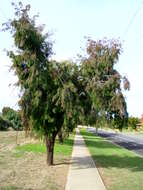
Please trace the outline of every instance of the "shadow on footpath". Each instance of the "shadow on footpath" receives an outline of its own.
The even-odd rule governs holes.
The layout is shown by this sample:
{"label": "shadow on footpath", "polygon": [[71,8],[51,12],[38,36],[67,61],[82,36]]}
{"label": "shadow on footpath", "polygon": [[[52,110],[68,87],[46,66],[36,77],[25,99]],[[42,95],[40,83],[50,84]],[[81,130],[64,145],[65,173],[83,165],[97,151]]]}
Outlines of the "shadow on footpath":
{"label": "shadow on footpath", "polygon": [[[129,156],[122,157],[115,155],[106,156],[104,155],[93,155],[92,157],[96,164],[97,167],[108,168],[123,168],[128,169],[133,172],[143,172],[143,158],[137,157],[127,157]],[[95,166],[93,162],[91,161],[86,161],[89,160],[91,157],[89,156],[85,156],[87,157],[74,157],[71,162],[66,162],[54,164],[56,165],[73,164],[71,165],[75,166],[75,170],[82,169],[94,168]]]}
{"label": "shadow on footpath", "polygon": [[[133,172],[143,172],[143,158],[135,155],[128,156],[127,154],[123,155],[118,155],[118,150],[121,150],[121,148],[105,140],[100,138],[100,137],[93,135],[95,134],[84,132],[86,133],[82,132],[86,141],[86,144],[88,144],[88,147],[95,147],[101,149],[109,149],[116,149],[117,153],[117,155],[115,151],[114,155],[103,155],[102,153],[100,154],[98,153],[97,155],[93,153],[92,157],[95,162],[97,167],[108,168],[124,168],[128,169]],[[72,158],[72,160],[68,162],[66,161],[64,161],[60,163],[56,163],[55,165],[73,164],[75,167],[75,169],[81,169],[94,168],[95,166],[90,156],[82,157],[79,155],[76,157]],[[76,146],[80,146],[82,147],[84,146],[82,142],[82,140],[76,140]],[[69,143],[70,146],[71,142],[70,142],[66,143],[68,144]],[[93,142],[93,138],[95,139]],[[106,141],[107,143],[104,142]]]}

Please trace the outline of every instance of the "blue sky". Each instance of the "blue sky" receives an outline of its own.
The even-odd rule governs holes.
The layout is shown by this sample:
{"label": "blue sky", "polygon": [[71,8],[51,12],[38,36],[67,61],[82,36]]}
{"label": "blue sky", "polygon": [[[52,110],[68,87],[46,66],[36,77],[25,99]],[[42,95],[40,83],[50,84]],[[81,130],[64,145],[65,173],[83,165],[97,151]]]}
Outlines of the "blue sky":
{"label": "blue sky", "polygon": [[[87,36],[95,39],[101,39],[105,37],[109,39],[114,38],[118,38],[122,41],[123,51],[121,55],[116,67],[120,73],[127,76],[131,84],[131,89],[129,92],[125,92],[129,114],[135,116],[140,116],[143,112],[143,90],[142,86],[143,80],[143,23],[142,19],[143,17],[143,2],[140,0],[93,0],[45,0],[38,1],[30,0],[22,0],[23,4],[31,3],[31,14],[35,14],[39,11],[40,16],[38,20],[39,24],[46,24],[45,31],[49,31],[53,32],[52,38],[55,42],[54,45],[55,59],[59,60],[76,58],[77,54],[82,52],[81,48],[84,49],[86,41],[84,37]],[[3,33],[1,31],[0,36],[0,85],[1,89],[0,96],[0,111],[5,106],[10,106],[17,109],[18,96],[19,92],[17,88],[13,86],[9,86],[9,84],[14,84],[17,80],[13,73],[9,73],[9,67],[11,63],[5,52],[3,52],[3,48],[11,49],[13,44],[13,39],[7,32]],[[13,9],[9,0],[4,0],[0,8],[0,24],[6,21],[7,18],[13,18]]]}

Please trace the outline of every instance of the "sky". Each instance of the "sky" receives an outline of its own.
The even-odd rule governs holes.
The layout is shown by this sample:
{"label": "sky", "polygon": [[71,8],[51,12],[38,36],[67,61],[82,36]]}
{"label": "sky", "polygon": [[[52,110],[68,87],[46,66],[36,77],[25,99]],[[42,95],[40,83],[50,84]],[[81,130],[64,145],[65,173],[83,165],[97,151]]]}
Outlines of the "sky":
{"label": "sky", "polygon": [[[95,40],[103,39],[105,36],[109,39],[120,39],[122,45],[123,51],[115,68],[123,75],[127,76],[131,85],[130,91],[124,93],[127,103],[128,112],[130,116],[135,116],[140,117],[143,113],[143,47],[143,1],[139,0],[91,0],[39,0],[23,0],[23,5],[31,4],[31,15],[39,14],[38,23],[45,24],[45,32],[48,31],[53,34],[51,38],[54,42],[53,50],[55,54],[54,53],[53,59],[59,60],[76,59],[78,53],[84,53],[86,42],[85,37],[89,37]],[[16,83],[17,79],[13,72],[8,72],[12,63],[5,53],[4,49],[9,50],[13,48],[13,37],[7,32],[0,32],[0,112],[4,106],[9,106],[15,109],[18,109],[19,89],[13,85]],[[0,7],[0,26],[10,18],[13,18],[14,11],[9,0],[4,0]],[[19,2],[15,0],[14,2]]]}

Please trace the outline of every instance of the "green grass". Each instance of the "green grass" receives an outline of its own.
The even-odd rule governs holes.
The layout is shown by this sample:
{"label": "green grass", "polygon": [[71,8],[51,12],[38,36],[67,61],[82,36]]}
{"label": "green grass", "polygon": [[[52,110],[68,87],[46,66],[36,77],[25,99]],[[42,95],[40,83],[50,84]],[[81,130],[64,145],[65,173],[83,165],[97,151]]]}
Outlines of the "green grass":
{"label": "green grass", "polygon": [[14,186],[8,186],[1,188],[1,190],[20,190],[20,189]]}
{"label": "green grass", "polygon": [[[19,157],[24,155],[23,154],[26,152],[41,153],[46,153],[46,147],[44,143],[37,143],[33,144],[29,143],[30,144],[27,144],[19,146],[16,147],[17,152],[15,153],[14,154],[15,157]],[[65,139],[63,144],[62,145],[58,143],[58,140],[56,139],[54,150],[54,153],[55,155],[60,154],[67,156],[70,156],[72,152],[72,148],[74,136],[73,134],[67,139]]]}
{"label": "green grass", "polygon": [[134,153],[123,148],[121,148],[105,140],[104,139],[93,134],[85,131],[86,130],[81,130],[81,134],[82,134],[88,147],[91,154],[95,162],[97,167],[98,167],[104,181],[107,188],[107,190],[142,190],[143,188],[143,158]]}

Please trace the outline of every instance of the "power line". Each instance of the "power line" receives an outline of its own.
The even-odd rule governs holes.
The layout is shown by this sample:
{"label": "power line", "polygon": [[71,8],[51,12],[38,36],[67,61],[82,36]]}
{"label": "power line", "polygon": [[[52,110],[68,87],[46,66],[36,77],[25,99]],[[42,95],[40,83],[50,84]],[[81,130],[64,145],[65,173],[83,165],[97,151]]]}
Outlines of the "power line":
{"label": "power line", "polygon": [[136,10],[132,17],[131,18],[122,36],[123,41],[124,41],[126,36],[129,31],[129,30],[131,27],[135,19],[142,7],[143,3],[143,1],[142,1],[139,6]]}

